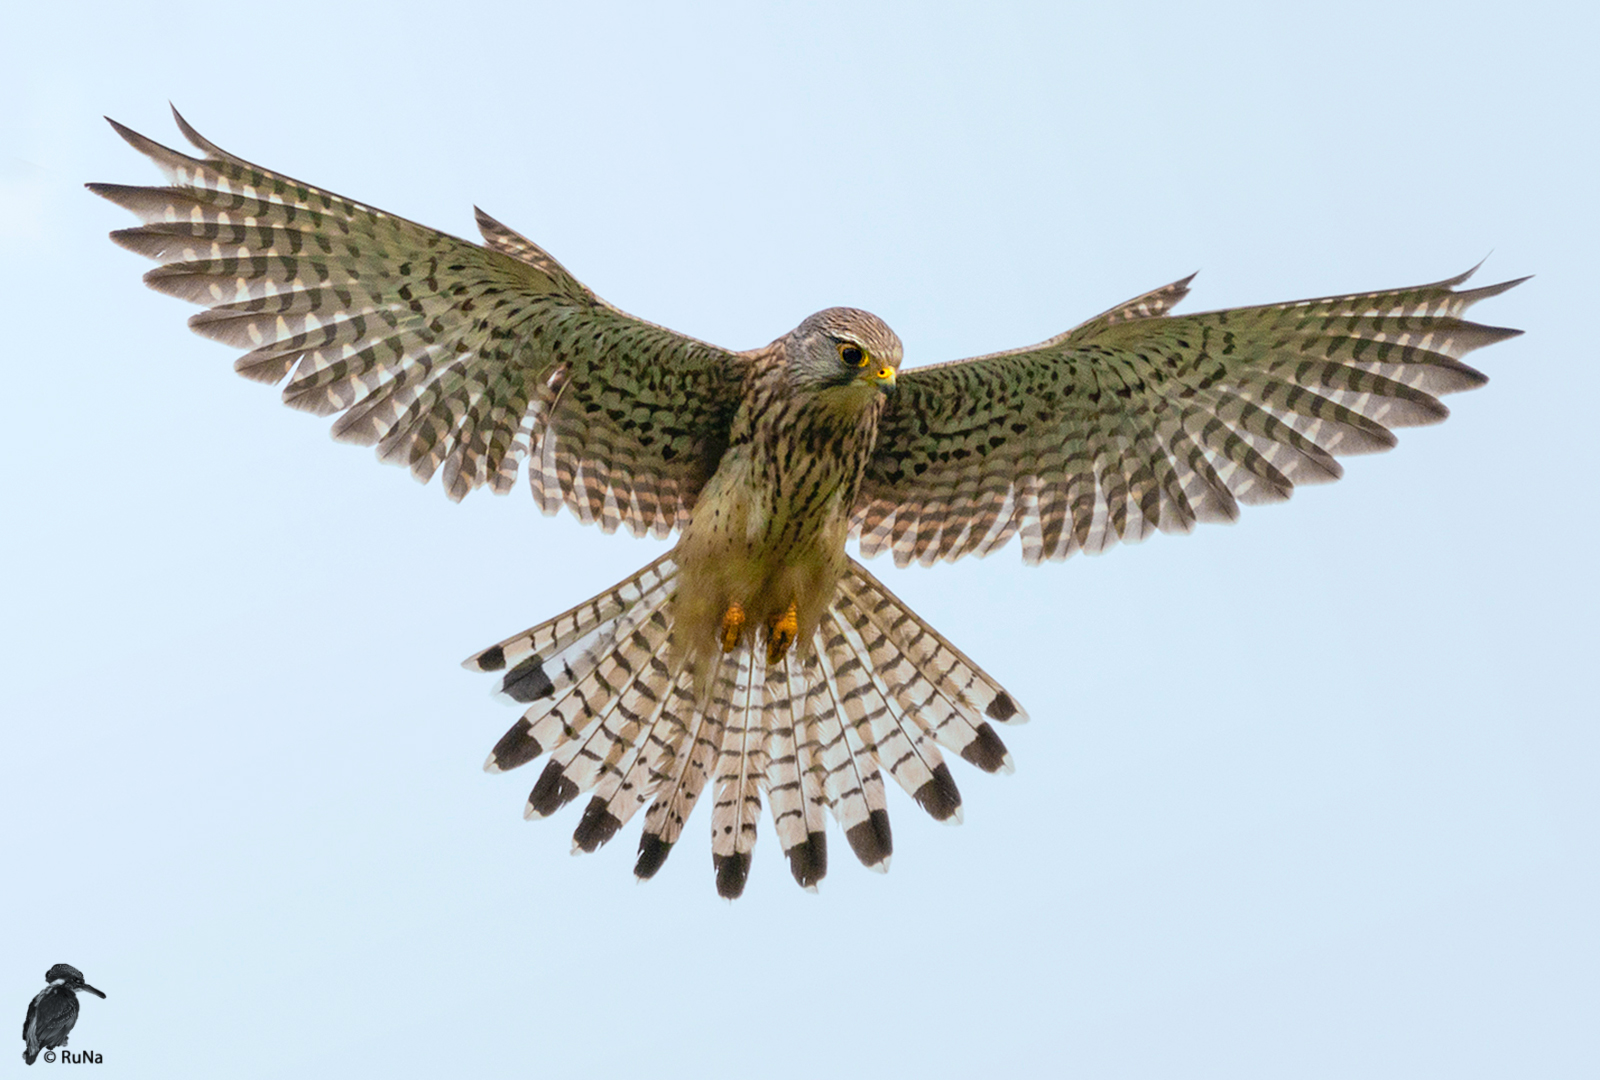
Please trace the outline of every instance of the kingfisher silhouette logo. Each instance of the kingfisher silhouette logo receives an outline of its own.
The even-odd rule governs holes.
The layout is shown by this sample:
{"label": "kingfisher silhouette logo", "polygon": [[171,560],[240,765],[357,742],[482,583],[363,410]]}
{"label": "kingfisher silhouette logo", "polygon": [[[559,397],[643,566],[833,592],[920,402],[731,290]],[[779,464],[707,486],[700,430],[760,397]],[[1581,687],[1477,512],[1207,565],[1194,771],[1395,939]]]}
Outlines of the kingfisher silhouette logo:
{"label": "kingfisher silhouette logo", "polygon": [[[107,994],[87,983],[79,970],[65,963],[53,965],[46,973],[47,987],[35,996],[29,1004],[23,1028],[23,1037],[26,1044],[23,1054],[24,1061],[31,1066],[42,1053],[46,1063],[57,1059],[56,1048],[65,1046],[79,1016],[78,991],[84,991],[105,999]],[[62,1060],[77,1063],[101,1063],[101,1054],[93,1051],[74,1052],[63,1051]]]}

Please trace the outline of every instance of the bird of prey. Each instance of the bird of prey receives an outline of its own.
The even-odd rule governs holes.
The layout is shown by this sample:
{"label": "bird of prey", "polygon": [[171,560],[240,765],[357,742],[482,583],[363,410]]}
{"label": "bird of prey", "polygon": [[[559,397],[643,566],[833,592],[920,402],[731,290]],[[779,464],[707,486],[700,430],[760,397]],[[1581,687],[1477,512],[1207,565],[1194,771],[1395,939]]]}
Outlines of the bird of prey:
{"label": "bird of prey", "polygon": [[25,1044],[23,1055],[26,1064],[33,1064],[41,1051],[67,1045],[69,1035],[76,1023],[79,1014],[78,991],[86,991],[105,999],[105,993],[86,983],[83,974],[73,966],[63,963],[52,966],[46,973],[48,986],[33,998],[28,1007],[22,1034]]}
{"label": "bird of prey", "polygon": [[168,186],[88,185],[144,221],[111,237],[161,264],[144,278],[154,289],[204,306],[189,326],[243,352],[234,368],[253,380],[285,384],[285,403],[335,420],[336,439],[368,445],[457,501],[478,487],[509,492],[521,468],[542,511],[568,510],[605,530],[680,537],[670,552],[596,597],[468,658],[467,668],[501,674],[500,690],[528,708],[488,756],[491,773],[549,757],[526,802],[527,817],[547,817],[584,792],[593,793],[574,831],[574,850],[594,851],[646,806],[635,875],[655,875],[706,785],[713,786],[713,865],[719,894],[737,898],[746,883],[763,795],[796,882],[810,889],[827,872],[826,817],[831,815],[864,865],[886,870],[892,850],[883,771],[937,820],[958,820],[962,801],[941,751],[952,751],[985,771],[1010,770],[1011,758],[989,721],[1016,723],[1026,714],[1002,687],[845,552],[853,536],[865,556],[891,551],[897,565],[982,555],[1015,541],[1029,564],[1237,517],[1240,505],[1286,500],[1295,485],[1337,479],[1337,455],[1390,448],[1393,428],[1445,418],[1438,396],[1485,382],[1461,356],[1519,332],[1465,321],[1467,308],[1518,283],[1459,289],[1470,273],[1415,287],[1189,315],[1169,314],[1189,290],[1189,277],[1135,298],[1039,345],[901,371],[902,342],[881,319],[856,308],[824,309],[764,347],[732,352],[628,315],[597,296],[540,247],[479,210],[482,245],[457,238],[253,165],[220,149],[176,117],[197,158],[111,124],[166,174]]}

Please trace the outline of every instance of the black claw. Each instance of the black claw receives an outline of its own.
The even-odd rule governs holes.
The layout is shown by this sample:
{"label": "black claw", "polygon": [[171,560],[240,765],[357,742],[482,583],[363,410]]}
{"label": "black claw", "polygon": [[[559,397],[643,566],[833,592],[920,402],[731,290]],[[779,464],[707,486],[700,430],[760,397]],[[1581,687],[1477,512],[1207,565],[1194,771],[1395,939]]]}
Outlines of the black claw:
{"label": "black claw", "polygon": [[820,831],[809,833],[805,840],[797,844],[786,852],[790,862],[791,872],[798,884],[803,888],[813,888],[827,873],[826,833]]}
{"label": "black claw", "polygon": [[529,795],[528,804],[534,814],[541,817],[549,816],[574,799],[579,792],[577,785],[565,776],[562,765],[556,761],[550,761]]}
{"label": "black claw", "polygon": [[1004,744],[988,723],[982,723],[977,729],[977,737],[961,751],[962,758],[987,772],[997,772],[1003,767],[1007,754]]}
{"label": "black claw", "polygon": [[638,857],[634,871],[636,877],[645,880],[651,879],[664,863],[673,845],[664,841],[656,834],[646,833],[641,836]]}
{"label": "black claw", "polygon": [[750,867],[750,855],[746,853],[736,853],[726,856],[714,856],[713,862],[716,875],[716,885],[719,896],[730,900],[739,898],[744,890]]}
{"label": "black claw", "polygon": [[519,719],[496,744],[492,752],[494,767],[500,771],[507,771],[518,767],[534,759],[542,753],[542,746],[529,734],[532,726],[527,719]]}
{"label": "black claw", "polygon": [[537,655],[520,662],[503,677],[501,691],[520,703],[530,703],[541,698],[553,696],[554,690],[553,683],[544,671],[541,660]]}
{"label": "black claw", "polygon": [[936,820],[942,822],[948,820],[961,806],[961,796],[946,764],[942,762],[933,771],[932,778],[918,789],[914,794],[915,801]]}
{"label": "black claw", "polygon": [[846,831],[846,838],[859,860],[868,867],[875,867],[892,855],[892,839],[888,815],[885,810],[873,810],[866,821],[857,824]]}
{"label": "black claw", "polygon": [[592,853],[612,838],[620,828],[621,821],[607,810],[607,800],[597,795],[590,800],[573,835],[574,842],[583,852]]}

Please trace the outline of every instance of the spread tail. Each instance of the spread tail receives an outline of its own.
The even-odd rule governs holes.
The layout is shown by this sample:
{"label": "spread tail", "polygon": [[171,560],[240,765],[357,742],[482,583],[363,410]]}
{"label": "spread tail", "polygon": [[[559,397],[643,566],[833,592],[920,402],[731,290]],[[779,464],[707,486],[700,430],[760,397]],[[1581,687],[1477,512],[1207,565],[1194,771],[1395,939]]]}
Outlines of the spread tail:
{"label": "spread tail", "polygon": [[883,770],[936,820],[959,822],[962,801],[940,747],[990,772],[1012,770],[1011,758],[988,721],[1019,722],[1027,717],[1000,686],[853,560],[811,642],[770,665],[752,644],[721,657],[706,689],[699,692],[688,661],[673,659],[669,606],[677,570],[670,553],[582,605],[468,658],[464,666],[477,671],[504,671],[499,692],[528,709],[493,749],[484,768],[499,773],[550,755],[524,808],[527,817],[547,817],[586,791],[592,793],[574,834],[574,851],[594,852],[649,802],[634,873],[643,880],[654,875],[671,851],[708,780],[713,780],[712,851],[719,895],[739,897],[747,880],[763,794],[770,805],[775,830],[799,885],[812,889],[827,871],[825,816],[832,815],[863,865],[887,871],[892,849]]}

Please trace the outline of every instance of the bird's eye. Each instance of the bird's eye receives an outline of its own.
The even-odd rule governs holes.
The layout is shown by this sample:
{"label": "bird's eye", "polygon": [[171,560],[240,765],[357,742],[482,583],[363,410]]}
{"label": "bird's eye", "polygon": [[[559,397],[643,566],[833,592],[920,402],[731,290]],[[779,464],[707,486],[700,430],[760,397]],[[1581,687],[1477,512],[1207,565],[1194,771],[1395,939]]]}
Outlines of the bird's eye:
{"label": "bird's eye", "polygon": [[838,347],[839,355],[844,363],[853,367],[861,367],[867,364],[868,358],[863,349],[854,344],[842,343]]}

